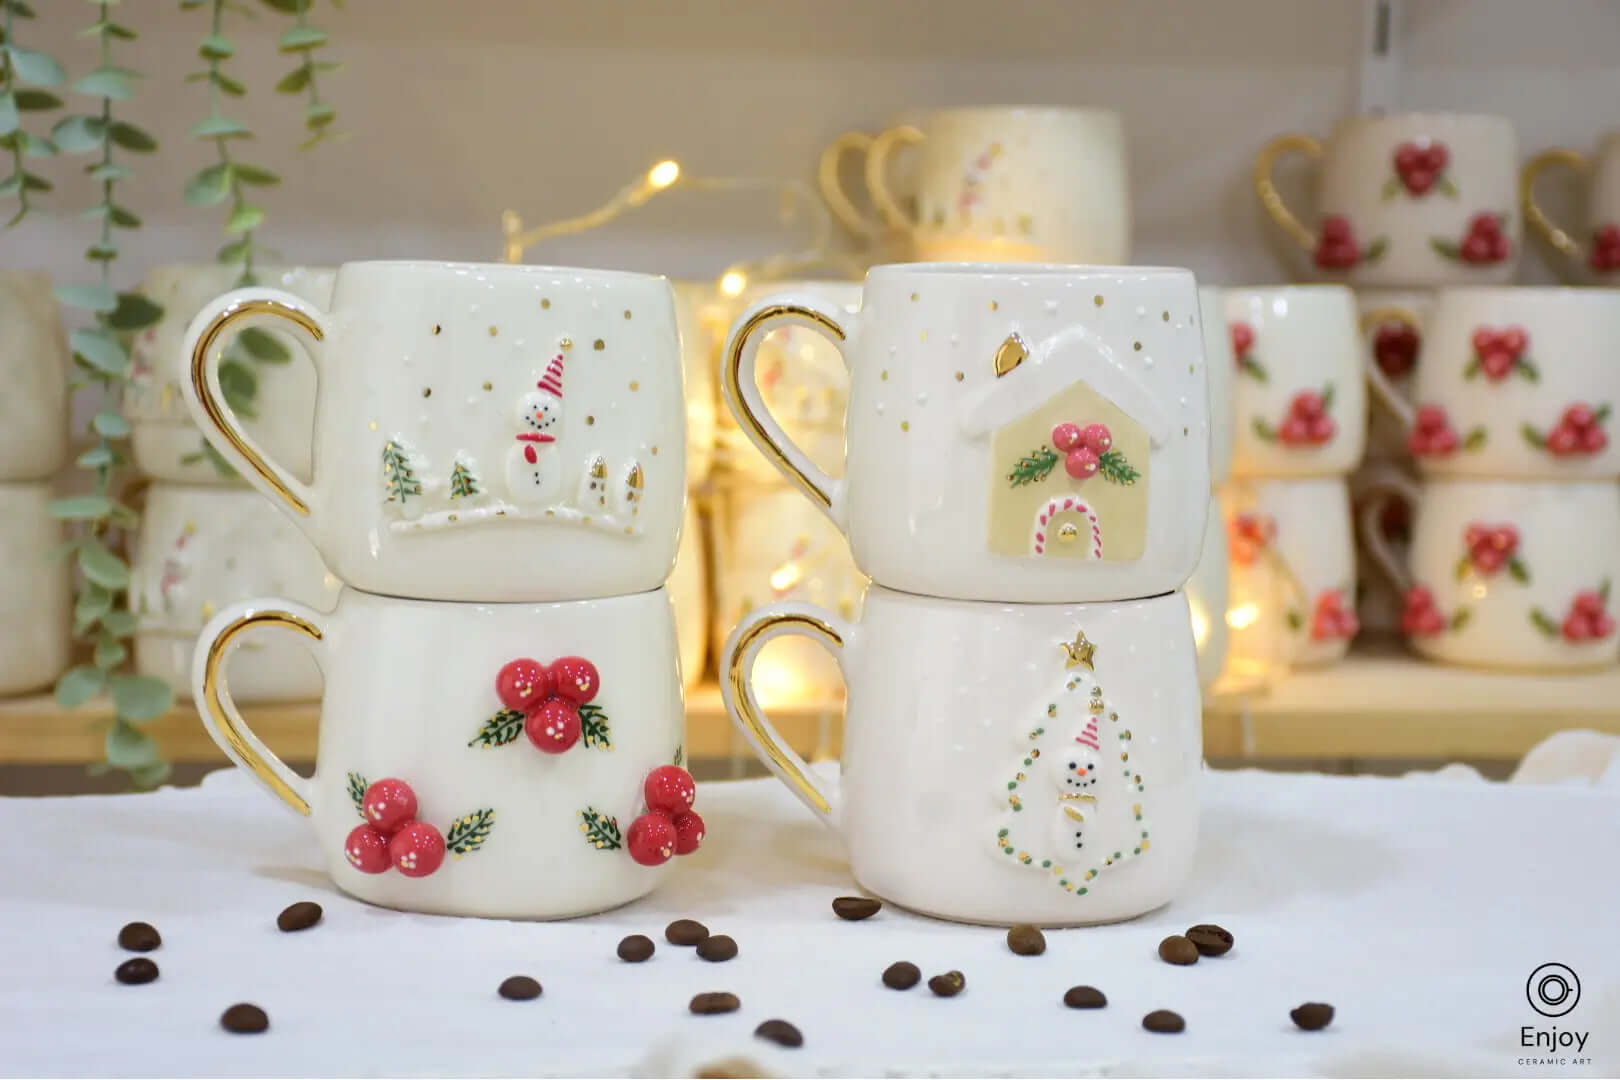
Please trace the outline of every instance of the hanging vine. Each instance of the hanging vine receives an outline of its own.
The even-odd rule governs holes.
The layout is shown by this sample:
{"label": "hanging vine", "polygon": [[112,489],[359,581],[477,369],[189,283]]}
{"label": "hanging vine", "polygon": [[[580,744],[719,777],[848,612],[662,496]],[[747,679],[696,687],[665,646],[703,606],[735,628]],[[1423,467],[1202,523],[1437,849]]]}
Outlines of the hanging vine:
{"label": "hanging vine", "polygon": [[50,139],[26,131],[23,126],[23,113],[52,111],[63,106],[63,100],[44,87],[59,87],[65,80],[65,73],[60,63],[46,53],[26,49],[17,43],[18,20],[35,18],[35,13],[24,0],[0,0],[0,147],[11,156],[11,171],[0,183],[0,198],[16,198],[18,206],[7,225],[15,225],[26,217],[31,207],[30,193],[52,191],[51,182],[26,167],[28,158],[53,156],[58,150]]}
{"label": "hanging vine", "polygon": [[295,25],[284,32],[277,43],[280,53],[298,55],[299,64],[276,84],[276,90],[284,94],[305,95],[304,124],[308,136],[299,148],[307,150],[329,141],[340,141],[346,137],[335,130],[336,109],[321,98],[319,83],[319,75],[339,70],[340,64],[315,59],[318,51],[329,43],[329,35],[323,30],[310,24],[308,16],[314,0],[261,0],[267,7],[295,17]]}

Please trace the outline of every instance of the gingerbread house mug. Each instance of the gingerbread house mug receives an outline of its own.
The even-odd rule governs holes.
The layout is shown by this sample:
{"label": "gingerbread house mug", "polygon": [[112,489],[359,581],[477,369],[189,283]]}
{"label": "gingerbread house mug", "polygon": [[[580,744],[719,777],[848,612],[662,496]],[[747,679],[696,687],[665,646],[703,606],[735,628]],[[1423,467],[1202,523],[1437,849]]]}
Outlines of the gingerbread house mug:
{"label": "gingerbread house mug", "polygon": [[60,310],[47,274],[29,271],[0,271],[0,368],[7,392],[0,396],[0,481],[40,480],[54,475],[67,460],[69,437],[68,373],[70,352]]}
{"label": "gingerbread house mug", "polygon": [[[947,919],[996,924],[1078,925],[1128,919],[1170,901],[1191,870],[1197,831],[1201,717],[1194,646],[1184,594],[1096,604],[994,604],[914,596],[873,585],[857,623],[806,603],[776,604],[754,612],[735,629],[720,661],[722,692],[731,717],[763,763],[820,819],[843,838],[854,877],[866,890],[904,907]],[[751,687],[754,660],[765,642],[793,633],[824,645],[838,661],[848,690],[840,791],[830,791],[774,729]]]}
{"label": "gingerbread house mug", "polygon": [[[813,296],[789,294],[762,299],[743,315],[732,331],[721,376],[726,401],[750,440],[848,536],[860,570],[885,586],[933,596],[1030,602],[1069,602],[1152,595],[1181,587],[1198,561],[1209,489],[1209,412],[1197,293],[1189,271],[1165,268],[914,264],[876,267],[867,274],[860,311],[846,318],[829,311]],[[754,369],[762,335],[784,323],[804,326],[834,341],[850,368],[844,479],[833,479],[788,438],[763,401]]]}
{"label": "gingerbread house mug", "polygon": [[[204,629],[193,664],[192,686],[202,720],[221,749],[288,807],[311,818],[322,855],[337,886],[368,903],[423,912],[507,918],[560,918],[606,910],[648,893],[670,868],[672,856],[696,850],[705,829],[683,764],[684,717],[672,607],[664,589],[607,599],[545,604],[460,604],[392,598],[346,589],[329,615],[285,600],[250,600],[225,608]],[[266,629],[292,631],[311,650],[326,677],[314,777],[301,778],[264,746],[237,711],[229,691],[229,658],[239,642]]]}
{"label": "gingerbread house mug", "polygon": [[[1521,199],[1526,222],[1553,247],[1577,265],[1584,264],[1601,284],[1620,283],[1620,196],[1620,131],[1613,131],[1604,136],[1595,152],[1589,156],[1573,149],[1553,148],[1536,155],[1526,164],[1521,179]],[[1536,184],[1542,173],[1555,169],[1568,169],[1585,181],[1585,227],[1576,227],[1574,236],[1555,221],[1536,200]]]}
{"label": "gingerbread house mug", "polygon": [[0,578],[0,625],[8,629],[0,648],[0,697],[49,687],[70,664],[72,657],[70,634],[73,608],[71,562],[51,554],[63,541],[62,523],[49,512],[54,496],[50,482],[0,483],[0,564],[8,569]]}
{"label": "gingerbread house mug", "polygon": [[[254,288],[228,293],[204,309],[188,331],[186,400],[196,422],[223,457],[303,528],[334,573],[356,588],[397,596],[452,600],[541,601],[624,594],[657,588],[668,576],[676,553],[685,495],[685,416],[679,343],[670,286],[663,278],[629,273],[545,267],[401,261],[349,263],[339,269],[329,310],[286,292]],[[312,353],[317,371],[311,480],[303,483],[255,441],[222,394],[218,342],[246,325],[286,330]]]}
{"label": "gingerbread house mug", "polygon": [[[1255,182],[1262,207],[1326,274],[1345,274],[1354,285],[1411,287],[1511,282],[1520,252],[1520,227],[1516,211],[1517,145],[1512,123],[1504,117],[1440,113],[1397,113],[1350,116],[1341,121],[1328,141],[1301,134],[1280,135],[1263,149],[1255,165]],[[1283,199],[1271,177],[1277,161],[1295,152],[1320,161],[1312,228],[1303,223]]]}

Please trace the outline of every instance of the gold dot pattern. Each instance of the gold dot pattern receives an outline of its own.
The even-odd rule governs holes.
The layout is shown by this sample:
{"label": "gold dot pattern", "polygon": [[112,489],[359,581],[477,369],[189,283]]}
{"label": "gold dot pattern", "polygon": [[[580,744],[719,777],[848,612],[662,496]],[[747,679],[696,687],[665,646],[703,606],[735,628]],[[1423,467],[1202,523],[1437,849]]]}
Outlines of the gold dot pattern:
{"label": "gold dot pattern", "polygon": [[960,382],[964,381],[965,377],[965,373],[961,371],[957,371],[954,376],[956,381]]}
{"label": "gold dot pattern", "polygon": [[594,415],[587,415],[585,418],[585,422],[587,426],[593,426],[595,422]]}
{"label": "gold dot pattern", "polygon": [[902,431],[905,432],[909,431],[909,421],[902,421],[900,426]]}
{"label": "gold dot pattern", "polygon": [[605,348],[605,343],[603,339],[598,338],[593,343],[593,349],[596,351],[603,351]]}
{"label": "gold dot pattern", "polygon": [[629,388],[632,392],[639,391],[639,381],[633,379],[629,384]]}
{"label": "gold dot pattern", "polygon": [[482,388],[486,391],[492,391],[492,384],[490,381],[486,381],[482,384]]}
{"label": "gold dot pattern", "polygon": [[1167,310],[1162,312],[1162,321],[1166,322],[1170,322],[1170,314]]}
{"label": "gold dot pattern", "polygon": [[989,310],[994,311],[999,310],[999,302],[995,300],[991,300],[989,304]]}
{"label": "gold dot pattern", "polygon": [[541,309],[549,309],[551,306],[551,301],[547,298],[542,298],[540,302]]}
{"label": "gold dot pattern", "polygon": [[438,324],[435,324],[432,330],[432,334],[436,336],[442,333],[442,326]]}
{"label": "gold dot pattern", "polygon": [[1141,341],[1133,341],[1133,351],[1141,351],[1143,347]]}
{"label": "gold dot pattern", "polygon": [[887,381],[889,376],[887,369],[880,370],[880,381]]}
{"label": "gold dot pattern", "polygon": [[629,320],[632,318],[632,314],[631,310],[627,309],[623,313],[623,317],[625,320]]}
{"label": "gold dot pattern", "polygon": [[427,398],[431,396],[432,391],[430,387],[424,387],[422,393],[423,398]]}
{"label": "gold dot pattern", "polygon": [[658,446],[654,445],[650,447],[650,452],[653,456],[657,456],[659,452]]}
{"label": "gold dot pattern", "polygon": [[1102,294],[1096,294],[1093,298],[1094,306],[1099,307],[1104,306],[1105,301]]}
{"label": "gold dot pattern", "polygon": [[498,334],[498,327],[491,325],[488,329],[488,335],[495,338]]}
{"label": "gold dot pattern", "polygon": [[910,300],[913,302],[918,302],[920,299],[920,294],[916,292],[912,292],[910,295]]}

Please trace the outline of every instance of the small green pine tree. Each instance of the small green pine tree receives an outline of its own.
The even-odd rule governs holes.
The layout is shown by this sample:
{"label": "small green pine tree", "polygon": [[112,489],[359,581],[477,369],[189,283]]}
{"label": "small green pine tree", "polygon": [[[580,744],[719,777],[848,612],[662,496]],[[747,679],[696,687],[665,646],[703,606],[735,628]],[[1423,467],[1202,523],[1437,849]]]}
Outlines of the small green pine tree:
{"label": "small green pine tree", "polygon": [[410,497],[420,497],[422,493],[421,484],[409,460],[408,451],[399,441],[391,439],[383,447],[382,456],[385,489],[388,501],[403,503]]}
{"label": "small green pine tree", "polygon": [[454,464],[450,480],[450,499],[466,498],[478,495],[481,491],[477,477],[465,461],[458,459]]}

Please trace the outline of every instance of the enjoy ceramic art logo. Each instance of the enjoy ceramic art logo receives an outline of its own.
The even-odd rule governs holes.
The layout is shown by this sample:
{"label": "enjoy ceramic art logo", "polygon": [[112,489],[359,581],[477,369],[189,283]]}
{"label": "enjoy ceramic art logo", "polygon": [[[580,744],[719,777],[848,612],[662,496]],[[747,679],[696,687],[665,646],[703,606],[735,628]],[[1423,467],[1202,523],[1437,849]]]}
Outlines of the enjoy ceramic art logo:
{"label": "enjoy ceramic art logo", "polygon": [[[1521,1066],[1543,1066],[1590,1065],[1591,1059],[1583,1055],[1591,1032],[1561,1029],[1556,1024],[1545,1027],[1524,1024],[1520,1028],[1520,1046],[1532,1056],[1521,1056],[1518,1061]],[[1525,984],[1525,992],[1529,1005],[1543,1017],[1560,1018],[1572,1012],[1579,1002],[1581,993],[1580,981],[1573,969],[1561,963],[1549,962],[1540,965],[1531,972]]]}

